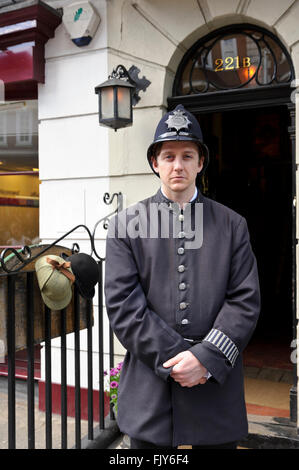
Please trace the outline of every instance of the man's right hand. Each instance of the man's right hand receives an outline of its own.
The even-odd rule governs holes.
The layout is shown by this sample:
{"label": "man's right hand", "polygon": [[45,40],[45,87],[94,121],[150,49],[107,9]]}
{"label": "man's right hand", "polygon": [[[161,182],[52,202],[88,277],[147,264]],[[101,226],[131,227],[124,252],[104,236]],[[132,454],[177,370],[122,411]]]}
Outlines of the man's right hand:
{"label": "man's right hand", "polygon": [[207,382],[207,378],[203,376],[207,375],[207,370],[193,354],[189,351],[183,351],[164,363],[162,367],[168,368],[173,366],[171,377],[183,387],[191,387],[200,384],[204,384]]}

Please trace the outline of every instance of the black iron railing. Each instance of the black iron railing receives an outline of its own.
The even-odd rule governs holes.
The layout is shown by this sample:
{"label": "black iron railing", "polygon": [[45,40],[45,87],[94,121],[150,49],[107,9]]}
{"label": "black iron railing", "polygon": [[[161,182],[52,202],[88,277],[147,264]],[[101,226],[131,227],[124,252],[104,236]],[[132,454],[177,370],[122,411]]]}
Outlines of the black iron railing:
{"label": "black iron railing", "polygon": [[[97,222],[92,233],[86,226],[80,225],[74,228],[34,256],[31,249],[27,246],[19,250],[10,247],[3,250],[0,257],[1,269],[0,277],[6,283],[7,295],[7,321],[6,328],[8,377],[7,381],[8,393],[8,449],[17,448],[16,435],[16,372],[15,368],[16,350],[16,293],[17,285],[21,278],[25,289],[25,300],[24,305],[26,320],[27,374],[27,407],[28,449],[35,449],[35,397],[34,354],[35,339],[34,330],[34,304],[36,300],[34,294],[34,279],[35,273],[32,269],[24,272],[26,266],[55,246],[69,235],[80,227],[84,227],[88,234],[91,245],[91,255],[96,256],[99,267],[98,294],[97,304],[98,316],[97,344],[99,358],[97,375],[99,379],[99,401],[98,406],[99,416],[94,416],[93,378],[94,374],[93,365],[93,300],[82,299],[75,284],[73,293],[74,311],[74,330],[75,406],[75,448],[80,449],[83,437],[89,441],[93,441],[98,431],[105,429],[104,357],[103,298],[103,268],[104,258],[99,256],[95,248],[95,233],[97,227],[101,222],[106,229],[111,216],[122,209],[122,193],[114,194],[111,198],[107,192],[104,197],[104,202],[109,205],[117,197],[117,209]],[[44,313],[45,374],[45,448],[52,449],[52,357],[51,350],[52,328],[52,319],[51,310],[43,303]],[[61,449],[68,449],[68,430],[67,409],[68,405],[67,384],[67,346],[66,341],[67,331],[66,308],[60,311],[61,365]],[[83,318],[86,325],[87,345],[87,375],[88,433],[86,437],[81,435],[81,375],[82,369],[80,361],[80,322]],[[111,369],[114,365],[113,333],[109,327],[109,364]],[[14,253],[20,264],[16,267],[10,268],[6,260],[8,253]],[[73,253],[81,250],[76,242],[71,249]],[[112,409],[110,406],[110,419],[115,420]],[[98,428],[93,424],[97,420]]]}

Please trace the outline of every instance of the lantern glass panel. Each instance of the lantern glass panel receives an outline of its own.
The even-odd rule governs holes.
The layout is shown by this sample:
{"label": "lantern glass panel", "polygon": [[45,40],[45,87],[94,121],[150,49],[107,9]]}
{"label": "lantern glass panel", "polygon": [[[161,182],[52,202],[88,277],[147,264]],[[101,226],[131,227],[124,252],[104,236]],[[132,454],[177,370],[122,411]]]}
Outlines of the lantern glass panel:
{"label": "lantern glass panel", "polygon": [[101,109],[102,119],[112,119],[114,116],[114,100],[113,87],[107,87],[102,89],[101,94],[101,98],[102,102],[101,105]]}
{"label": "lantern glass panel", "polygon": [[130,96],[131,92],[130,89],[122,87],[118,87],[117,90],[118,111],[118,117],[121,118],[130,119],[131,117],[131,109]]}

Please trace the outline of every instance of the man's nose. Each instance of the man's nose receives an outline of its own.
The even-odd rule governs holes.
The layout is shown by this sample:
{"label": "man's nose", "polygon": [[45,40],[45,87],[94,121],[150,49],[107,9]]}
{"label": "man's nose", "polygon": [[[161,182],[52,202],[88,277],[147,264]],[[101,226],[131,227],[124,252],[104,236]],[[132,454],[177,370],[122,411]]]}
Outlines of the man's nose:
{"label": "man's nose", "polygon": [[176,158],[174,164],[174,165],[175,170],[179,171],[182,170],[183,166],[183,162],[182,161],[180,158]]}

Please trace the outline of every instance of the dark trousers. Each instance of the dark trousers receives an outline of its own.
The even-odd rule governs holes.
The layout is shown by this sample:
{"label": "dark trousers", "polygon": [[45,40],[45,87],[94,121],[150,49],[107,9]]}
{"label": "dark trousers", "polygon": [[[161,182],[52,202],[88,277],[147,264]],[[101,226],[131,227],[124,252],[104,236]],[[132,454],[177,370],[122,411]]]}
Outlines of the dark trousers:
{"label": "dark trousers", "polygon": [[[160,446],[144,441],[131,438],[131,449],[173,449],[173,447],[161,446]],[[236,449],[237,447],[237,442],[228,442],[230,443],[226,443],[214,445],[194,445],[193,444],[192,449]]]}

